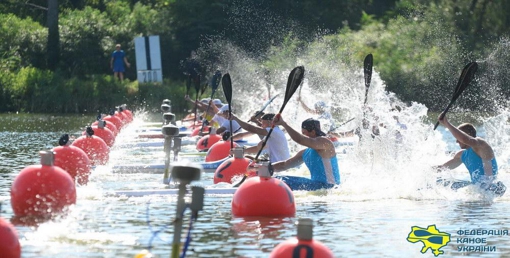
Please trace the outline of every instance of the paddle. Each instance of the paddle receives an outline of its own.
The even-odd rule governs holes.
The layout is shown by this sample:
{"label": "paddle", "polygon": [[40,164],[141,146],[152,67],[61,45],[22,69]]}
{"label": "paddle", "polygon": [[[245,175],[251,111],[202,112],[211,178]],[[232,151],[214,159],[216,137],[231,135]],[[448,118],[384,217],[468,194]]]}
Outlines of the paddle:
{"label": "paddle", "polygon": [[[372,72],[373,62],[373,54],[369,54],[365,57],[364,62],[364,69],[365,89],[365,94],[364,105],[366,105],[368,100],[368,93],[371,83]],[[357,135],[361,138],[361,131],[359,126],[355,131]],[[364,108],[363,113],[363,119],[362,123],[364,124],[364,122],[366,119],[366,112]],[[366,129],[364,125],[362,126]]]}
{"label": "paddle", "polygon": [[354,120],[355,119],[354,117],[342,123],[337,126],[336,126],[327,133],[331,132],[335,131],[335,130],[344,125]]}
{"label": "paddle", "polygon": [[365,93],[365,97],[364,104],[366,104],[368,99],[368,93],[371,82],[372,73],[373,61],[373,55],[371,54],[369,54],[365,57],[364,62],[364,72],[365,86],[366,90]]}
{"label": "paddle", "polygon": [[[280,95],[279,93],[277,94],[270,99],[264,104],[260,110],[255,113],[254,117],[256,117],[262,113],[267,107],[276,97]],[[236,133],[243,128],[239,128],[234,132],[233,131],[232,135]],[[250,122],[250,120],[249,118],[247,122]]]}
{"label": "paddle", "polygon": [[[229,106],[229,117],[231,116],[231,112],[232,104],[231,106],[232,96],[232,88],[231,79],[229,73],[226,73],[222,78],[222,88],[224,92],[226,100]],[[232,121],[233,120],[229,119],[229,127],[230,125],[229,131],[232,132]],[[233,141],[233,137],[230,137],[231,145],[231,149],[235,148],[234,147]]]}
{"label": "paddle", "polygon": [[[194,80],[194,85],[196,92],[196,102],[198,102],[200,89],[200,74],[197,74],[193,80]],[[195,103],[195,112],[194,126],[195,128],[197,117],[197,104]]]}
{"label": "paddle", "polygon": [[189,96],[189,92],[191,87],[191,74],[189,74],[187,75],[186,88],[186,96]]}
{"label": "paddle", "polygon": [[[277,116],[281,115],[286,105],[299,86],[300,86],[303,80],[305,70],[303,66],[298,66],[293,69],[289,75],[287,84],[286,89],[284,100],[282,105]],[[275,126],[273,123],[268,133],[263,142],[261,147],[257,153],[254,162],[257,162],[259,157],[267,142]],[[244,175],[243,179],[238,183],[233,186],[237,187],[240,185],[246,180],[247,176]]]}
{"label": "paddle", "polygon": [[[205,112],[206,116],[208,112],[215,93],[219,85],[222,75],[220,71],[218,70],[217,70],[211,79],[210,83],[212,91],[211,95],[211,99],[209,103]],[[202,126],[200,130],[200,134],[202,134],[205,123],[202,123]]]}
{"label": "paddle", "polygon": [[209,84],[209,82],[207,82],[203,84],[200,90],[200,94],[199,98],[202,98],[202,96],[206,90]]}
{"label": "paddle", "polygon": [[[457,84],[450,102],[444,110],[439,118],[439,120],[443,119],[445,114],[447,113],[450,108],[459,97],[461,94],[467,87],[474,77],[475,72],[476,73],[478,66],[476,62],[471,62],[466,65],[462,71],[462,72]],[[434,131],[436,129],[439,124],[439,121],[437,121],[434,127]]]}
{"label": "paddle", "polygon": [[280,95],[279,93],[278,93],[266,102],[259,111],[256,112],[254,116],[256,117],[261,114],[274,99]]}

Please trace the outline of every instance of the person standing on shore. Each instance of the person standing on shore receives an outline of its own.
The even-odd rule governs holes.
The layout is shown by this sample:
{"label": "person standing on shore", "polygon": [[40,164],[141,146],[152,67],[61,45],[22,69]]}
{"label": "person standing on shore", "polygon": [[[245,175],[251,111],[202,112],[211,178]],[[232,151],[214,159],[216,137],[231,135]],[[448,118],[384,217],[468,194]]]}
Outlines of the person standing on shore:
{"label": "person standing on shore", "polygon": [[115,51],[112,53],[110,63],[110,68],[113,69],[114,74],[114,78],[118,77],[120,81],[123,81],[124,77],[125,68],[124,65],[126,65],[129,69],[130,65],[130,64],[127,60],[126,56],[123,50],[121,50],[121,45],[117,43]]}

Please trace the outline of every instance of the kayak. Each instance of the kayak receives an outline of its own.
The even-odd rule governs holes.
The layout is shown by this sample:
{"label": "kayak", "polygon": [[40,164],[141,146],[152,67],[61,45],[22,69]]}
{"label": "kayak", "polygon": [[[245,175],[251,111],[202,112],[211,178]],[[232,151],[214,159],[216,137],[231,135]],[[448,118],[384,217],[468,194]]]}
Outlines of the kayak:
{"label": "kayak", "polygon": [[[474,184],[470,181],[462,180],[446,179],[438,178],[436,182],[439,185],[450,189],[456,191],[460,189]],[[484,185],[480,185],[480,187],[485,189],[486,192],[493,194],[496,196],[503,196],[506,191],[506,187],[501,181],[497,181],[497,182],[492,183],[487,187]]]}
{"label": "kayak", "polygon": [[[111,171],[115,173],[144,173],[159,174],[163,174],[165,170],[165,163],[161,164],[134,164],[120,165],[116,165],[111,168]],[[226,160],[231,157],[227,157],[218,161],[206,162],[201,162],[200,164],[205,172],[210,173],[214,173],[217,168]]]}
{"label": "kayak", "polygon": [[[140,197],[150,195],[178,195],[178,193],[179,189],[161,189],[157,190],[136,190],[116,191],[115,190],[114,195],[118,196],[135,197]],[[230,188],[205,188],[205,195],[217,195],[234,194],[235,192],[238,188],[232,188],[228,187]],[[190,192],[189,190],[188,193]]]}

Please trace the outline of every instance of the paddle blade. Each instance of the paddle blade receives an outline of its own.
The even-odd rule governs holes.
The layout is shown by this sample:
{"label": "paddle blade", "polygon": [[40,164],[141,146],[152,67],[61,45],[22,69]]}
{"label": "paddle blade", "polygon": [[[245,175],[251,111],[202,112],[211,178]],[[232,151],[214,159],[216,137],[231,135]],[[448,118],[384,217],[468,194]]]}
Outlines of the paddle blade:
{"label": "paddle blade", "polygon": [[232,97],[232,88],[231,79],[229,73],[226,73],[222,78],[222,88],[225,95],[225,96],[230,108]]}
{"label": "paddle blade", "polygon": [[371,83],[372,72],[373,62],[373,55],[371,54],[369,54],[365,57],[364,62],[364,75],[366,92],[365,93],[365,99],[364,104],[368,103],[367,102],[368,91]]}
{"label": "paddle blade", "polygon": [[216,91],[216,90],[218,87],[222,78],[222,75],[220,71],[218,70],[217,70],[211,79],[210,84],[213,92]]}
{"label": "paddle blade", "polygon": [[299,87],[301,84],[304,78],[304,74],[305,70],[304,66],[298,66],[293,69],[289,75],[286,89],[284,101],[279,113],[282,113],[286,105],[292,96]]}
{"label": "paddle blade", "polygon": [[186,87],[186,95],[189,95],[189,92],[191,87],[191,83],[192,79],[191,80],[191,75],[189,75],[187,76]]}
{"label": "paddle blade", "polygon": [[256,117],[262,113],[267,107],[270,103],[271,104],[274,99],[280,95],[279,93],[278,93],[266,102],[259,111],[258,110],[254,116]]}
{"label": "paddle blade", "polygon": [[205,82],[207,83],[203,84],[200,90],[200,96],[202,96],[206,90],[209,84],[209,82]]}
{"label": "paddle blade", "polygon": [[201,78],[200,80],[200,75],[198,74],[194,77],[193,81],[194,79],[194,85],[197,95],[199,94],[201,86],[200,88],[200,86]]}
{"label": "paddle blade", "polygon": [[467,87],[473,79],[476,72],[478,68],[478,64],[476,62],[472,62],[468,64],[467,64],[463,70],[459,79],[459,81],[452,98],[453,102],[454,102]]}
{"label": "paddle blade", "polygon": [[[454,93],[450,102],[443,112],[439,118],[439,119],[443,119],[445,115],[461,94],[468,86],[473,79],[476,72],[478,68],[478,64],[475,62],[471,62],[465,66],[462,72],[455,89]],[[435,130],[439,124],[438,120],[435,125],[433,130]]]}

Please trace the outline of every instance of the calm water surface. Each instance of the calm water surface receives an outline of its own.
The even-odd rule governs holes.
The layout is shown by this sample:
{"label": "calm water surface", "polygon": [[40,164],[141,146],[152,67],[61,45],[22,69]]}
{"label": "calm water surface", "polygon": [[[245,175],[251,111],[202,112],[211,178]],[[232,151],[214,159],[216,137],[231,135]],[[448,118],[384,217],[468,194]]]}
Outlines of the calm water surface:
{"label": "calm water surface", "polygon": [[[301,217],[312,217],[315,223],[314,238],[324,243],[334,252],[336,257],[434,257],[429,248],[424,255],[420,253],[423,243],[411,243],[406,240],[413,226],[426,227],[434,224],[439,231],[451,234],[451,242],[441,249],[446,253],[441,257],[471,256],[476,257],[510,257],[510,235],[499,235],[459,236],[459,230],[509,230],[510,226],[508,213],[510,206],[509,197],[491,198],[481,195],[475,188],[457,192],[441,189],[422,189],[422,174],[407,177],[396,172],[396,177],[388,164],[374,162],[367,167],[359,168],[368,171],[362,175],[350,161],[353,157],[342,157],[342,187],[330,192],[295,192],[297,213],[293,218],[234,218],[231,214],[231,195],[207,196],[205,206],[194,226],[188,257],[267,257],[277,244],[294,236],[296,232],[295,222]],[[162,175],[137,173],[125,174],[114,174],[107,167],[92,173],[89,185],[78,187],[78,200],[67,216],[41,224],[37,227],[16,225],[22,246],[22,257],[131,257],[147,247],[152,235],[148,224],[149,220],[154,231],[169,224],[175,216],[175,196],[152,196],[132,198],[112,196],[114,190],[147,189],[162,188]],[[56,146],[60,135],[64,133],[79,135],[84,126],[94,120],[93,116],[11,115],[0,115],[0,201],[4,201],[1,217],[12,218],[12,212],[9,200],[10,185],[19,171],[24,167],[39,163],[38,151]],[[152,252],[158,257],[169,257],[171,250],[172,226],[153,240]],[[136,160],[136,156],[126,150],[114,149],[111,154],[117,163]],[[469,247],[495,247],[493,252],[474,252],[464,251]],[[405,169],[409,175],[421,169],[409,161]],[[465,238],[482,239],[487,243],[463,243]],[[207,186],[212,180],[212,174],[202,174],[202,180]],[[502,171],[499,178],[509,186],[507,171]],[[154,161],[161,160],[162,154],[154,154]],[[131,128],[126,128],[122,134],[129,135]]]}

